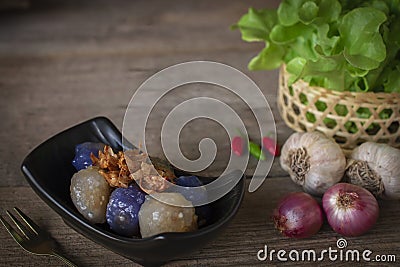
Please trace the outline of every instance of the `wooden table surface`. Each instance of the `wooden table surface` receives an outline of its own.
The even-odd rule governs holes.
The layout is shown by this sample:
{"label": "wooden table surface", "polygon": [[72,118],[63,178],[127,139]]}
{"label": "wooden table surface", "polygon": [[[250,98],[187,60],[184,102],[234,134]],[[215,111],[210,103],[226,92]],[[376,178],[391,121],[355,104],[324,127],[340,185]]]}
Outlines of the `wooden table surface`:
{"label": "wooden table surface", "polygon": [[[0,10],[0,111],[3,116],[0,137],[3,141],[0,147],[0,192],[1,214],[15,206],[24,210],[40,225],[49,230],[60,243],[65,254],[80,266],[136,266],[132,262],[90,241],[65,225],[59,216],[46,205],[33,191],[25,180],[20,170],[21,161],[34,147],[58,132],[80,122],[99,115],[108,117],[121,129],[124,113],[129,100],[139,85],[156,72],[174,64],[194,60],[210,60],[224,63],[243,71],[256,82],[270,103],[276,122],[279,144],[283,143],[292,132],[282,121],[277,110],[276,102],[278,71],[251,72],[247,71],[247,62],[262,48],[262,44],[248,44],[241,41],[239,32],[230,30],[229,26],[240,18],[250,7],[276,7],[280,1],[188,1],[180,0],[160,1],[55,1],[33,0],[21,2],[17,9]],[[326,223],[318,234],[309,239],[295,240],[283,237],[273,227],[269,216],[278,200],[284,193],[301,190],[294,185],[275,159],[269,177],[255,193],[246,193],[242,206],[225,233],[202,249],[168,264],[172,266],[213,265],[234,265],[239,266],[261,264],[290,266],[308,264],[319,266],[320,262],[281,262],[277,260],[261,262],[257,260],[257,252],[266,245],[271,249],[299,250],[314,249],[318,251],[331,247],[335,250],[337,241],[341,236],[333,232]],[[380,202],[381,214],[377,224],[371,231],[361,237],[347,238],[348,249],[371,250],[374,255],[396,255],[397,264],[400,260],[400,238],[398,227],[400,210],[399,201]],[[0,266],[61,266],[56,258],[28,254],[15,243],[4,228],[0,226]],[[199,140],[213,132],[213,123],[207,126],[194,124],[181,136],[182,151],[189,157],[198,157],[197,145]],[[251,136],[258,133],[250,112],[231,95],[222,93],[210,87],[201,88],[199,95],[218,97],[228,104],[234,105],[246,125]],[[150,152],[156,156],[162,152],[156,138],[163,116],[153,116],[148,126]],[[192,97],[194,93],[186,91],[167,96],[158,109],[158,115],[170,110],[184,99]],[[217,157],[214,165],[202,173],[211,176],[223,170],[226,159],[223,153]],[[395,266],[396,263],[347,262],[325,260],[324,265],[358,265]],[[216,133],[213,139],[225,149],[230,144]],[[254,170],[255,161],[251,160],[248,169],[248,175]]]}

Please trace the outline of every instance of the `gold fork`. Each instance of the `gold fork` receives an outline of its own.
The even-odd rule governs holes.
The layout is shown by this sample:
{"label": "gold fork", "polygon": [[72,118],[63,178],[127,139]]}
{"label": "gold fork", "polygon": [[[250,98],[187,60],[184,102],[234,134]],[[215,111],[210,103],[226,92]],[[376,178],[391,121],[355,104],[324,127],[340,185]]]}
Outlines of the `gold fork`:
{"label": "gold fork", "polygon": [[16,230],[0,215],[0,219],[2,223],[13,238],[23,249],[30,253],[37,255],[47,255],[54,256],[61,260],[67,265],[73,267],[77,267],[76,265],[66,258],[58,253],[56,249],[57,245],[55,241],[48,233],[43,230],[37,225],[26,215],[22,211],[15,207],[14,206],[14,210],[24,222],[23,223],[19,220],[11,213],[7,210],[6,212],[17,228],[18,228],[19,232]]}

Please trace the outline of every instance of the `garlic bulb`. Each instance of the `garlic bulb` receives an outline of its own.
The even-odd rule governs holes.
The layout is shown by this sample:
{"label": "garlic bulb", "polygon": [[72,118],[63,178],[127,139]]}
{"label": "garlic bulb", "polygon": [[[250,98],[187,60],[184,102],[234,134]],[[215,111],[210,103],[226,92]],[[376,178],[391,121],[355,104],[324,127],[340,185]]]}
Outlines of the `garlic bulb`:
{"label": "garlic bulb", "polygon": [[386,144],[380,144],[372,142],[367,142],[354,149],[350,156],[347,166],[346,174],[346,178],[348,182],[364,187],[376,196],[389,199],[400,199],[400,150],[392,147]]}
{"label": "garlic bulb", "polygon": [[342,179],[346,165],[346,159],[339,145],[321,133],[317,132],[309,133],[295,133],[290,136],[282,148],[280,160],[281,167],[290,174],[290,176],[294,182],[302,186],[305,191],[314,195],[321,195],[331,186],[337,183]]}

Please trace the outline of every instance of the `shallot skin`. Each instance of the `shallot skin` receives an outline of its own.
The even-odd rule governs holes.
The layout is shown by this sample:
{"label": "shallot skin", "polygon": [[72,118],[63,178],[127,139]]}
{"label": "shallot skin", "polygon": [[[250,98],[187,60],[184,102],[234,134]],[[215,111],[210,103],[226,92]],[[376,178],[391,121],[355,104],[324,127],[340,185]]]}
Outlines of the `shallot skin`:
{"label": "shallot skin", "polygon": [[276,228],[285,236],[293,238],[307,238],[317,233],[322,226],[324,217],[321,207],[311,195],[303,192],[296,192],[292,193],[289,193],[280,200],[276,208],[274,209],[272,217]]}
{"label": "shallot skin", "polygon": [[379,216],[379,206],[374,196],[367,190],[359,186],[345,183],[338,183],[327,190],[322,199],[322,204],[329,224],[334,231],[344,236],[351,237],[359,236],[371,229],[376,222]]}

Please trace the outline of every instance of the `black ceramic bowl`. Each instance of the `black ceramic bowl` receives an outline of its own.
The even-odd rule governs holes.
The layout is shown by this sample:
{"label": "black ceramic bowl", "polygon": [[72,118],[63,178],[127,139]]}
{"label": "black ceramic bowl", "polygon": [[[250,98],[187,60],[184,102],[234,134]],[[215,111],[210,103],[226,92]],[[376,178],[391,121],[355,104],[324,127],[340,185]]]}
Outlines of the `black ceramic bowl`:
{"label": "black ceramic bowl", "polygon": [[[101,142],[110,145],[113,149],[122,150],[121,134],[115,126],[105,117],[97,117],[61,132],[43,143],[33,150],[24,160],[22,166],[22,171],[33,189],[47,204],[61,216],[65,223],[81,234],[107,248],[123,256],[143,265],[159,265],[175,258],[199,249],[218,235],[237,212],[241,203],[244,193],[244,181],[243,177],[231,191],[222,198],[210,204],[212,211],[212,220],[209,224],[194,232],[182,233],[165,233],[142,239],[136,239],[120,236],[110,231],[106,224],[100,225],[91,225],[75,208],[70,197],[70,179],[76,171],[71,162],[74,156],[75,145],[86,141]],[[199,178],[206,182],[211,178]]]}

